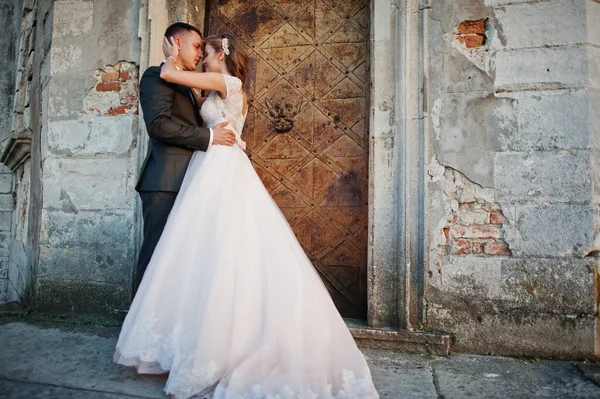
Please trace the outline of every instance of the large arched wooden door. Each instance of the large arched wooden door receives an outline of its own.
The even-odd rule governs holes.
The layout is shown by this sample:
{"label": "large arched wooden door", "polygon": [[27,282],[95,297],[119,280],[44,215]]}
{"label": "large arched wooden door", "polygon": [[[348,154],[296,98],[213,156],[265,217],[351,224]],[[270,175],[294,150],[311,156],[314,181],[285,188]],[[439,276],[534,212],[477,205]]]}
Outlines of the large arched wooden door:
{"label": "large arched wooden door", "polygon": [[207,29],[209,34],[231,32],[238,36],[251,56],[251,70],[247,88],[250,100],[249,112],[243,136],[248,145],[248,151],[255,168],[269,191],[287,218],[303,247],[328,288],[341,314],[346,317],[366,318],[366,284],[368,151],[369,27],[369,2],[364,0],[219,0],[210,3]]}

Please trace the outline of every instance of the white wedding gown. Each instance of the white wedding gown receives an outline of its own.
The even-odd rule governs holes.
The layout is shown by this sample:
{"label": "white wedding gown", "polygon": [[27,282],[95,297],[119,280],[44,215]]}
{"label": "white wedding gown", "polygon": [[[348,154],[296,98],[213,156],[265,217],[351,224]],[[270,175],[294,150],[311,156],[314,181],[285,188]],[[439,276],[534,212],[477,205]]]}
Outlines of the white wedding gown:
{"label": "white wedding gown", "polygon": [[[373,384],[369,369],[321,280],[308,259],[283,215],[264,187],[244,151],[237,145],[230,147],[213,145],[205,152],[195,151],[167,223],[121,330],[114,357],[115,362],[128,366],[135,366],[140,373],[170,373],[164,391],[178,399],[211,394],[214,399],[379,399]],[[209,128],[227,119],[239,138],[244,124],[241,80],[224,74],[228,96],[224,101],[213,91],[200,109],[203,118]]]}

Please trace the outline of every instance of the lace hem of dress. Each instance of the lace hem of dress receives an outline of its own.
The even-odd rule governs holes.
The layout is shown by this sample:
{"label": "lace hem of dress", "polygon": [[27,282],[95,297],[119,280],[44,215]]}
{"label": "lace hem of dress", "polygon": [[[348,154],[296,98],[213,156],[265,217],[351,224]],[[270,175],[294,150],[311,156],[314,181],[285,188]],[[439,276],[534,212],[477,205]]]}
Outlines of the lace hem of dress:
{"label": "lace hem of dress", "polygon": [[[158,319],[152,314],[136,322],[127,336],[136,338],[120,341],[116,348],[120,355],[129,359],[136,359],[141,362],[160,365],[160,368],[166,371],[172,370],[175,363],[182,359],[179,352],[179,343],[184,329],[178,324],[169,335],[162,335],[154,332],[154,327]],[[261,385],[254,385],[249,392],[232,396],[226,393],[226,389],[220,385],[205,397],[212,399],[353,399],[380,399],[372,382],[370,373],[366,372],[364,378],[357,378],[354,372],[343,369],[343,386],[334,396],[331,392],[331,386],[328,387],[329,392],[326,397],[319,397],[316,393],[308,392],[301,395],[296,394],[290,387],[286,386],[276,395],[264,394]],[[176,373],[171,373],[164,390],[168,394],[172,394],[177,399],[186,399],[212,389],[219,380],[218,368],[214,360],[196,369],[187,365],[177,364]]]}

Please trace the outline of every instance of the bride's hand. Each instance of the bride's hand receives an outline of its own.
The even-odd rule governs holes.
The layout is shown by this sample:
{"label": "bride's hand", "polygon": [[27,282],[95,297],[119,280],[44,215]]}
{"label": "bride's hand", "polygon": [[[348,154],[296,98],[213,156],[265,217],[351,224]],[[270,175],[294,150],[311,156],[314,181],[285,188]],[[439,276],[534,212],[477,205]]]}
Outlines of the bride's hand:
{"label": "bride's hand", "polygon": [[178,48],[173,37],[167,38],[168,37],[163,37],[163,43],[162,48],[165,58],[174,57],[174,59],[177,59],[178,53]]}

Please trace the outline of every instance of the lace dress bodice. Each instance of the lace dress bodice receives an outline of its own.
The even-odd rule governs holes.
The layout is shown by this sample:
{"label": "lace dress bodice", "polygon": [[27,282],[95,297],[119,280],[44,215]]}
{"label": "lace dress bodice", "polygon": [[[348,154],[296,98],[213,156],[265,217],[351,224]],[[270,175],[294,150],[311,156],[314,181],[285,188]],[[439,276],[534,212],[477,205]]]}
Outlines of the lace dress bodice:
{"label": "lace dress bodice", "polygon": [[223,100],[216,91],[212,91],[202,106],[200,110],[201,115],[207,127],[211,128],[222,122],[229,121],[229,127],[237,135],[238,144],[242,143],[241,136],[246,116],[242,113],[243,109],[243,101],[242,82],[239,78],[229,75],[223,75],[226,84],[227,92],[227,97]]}

